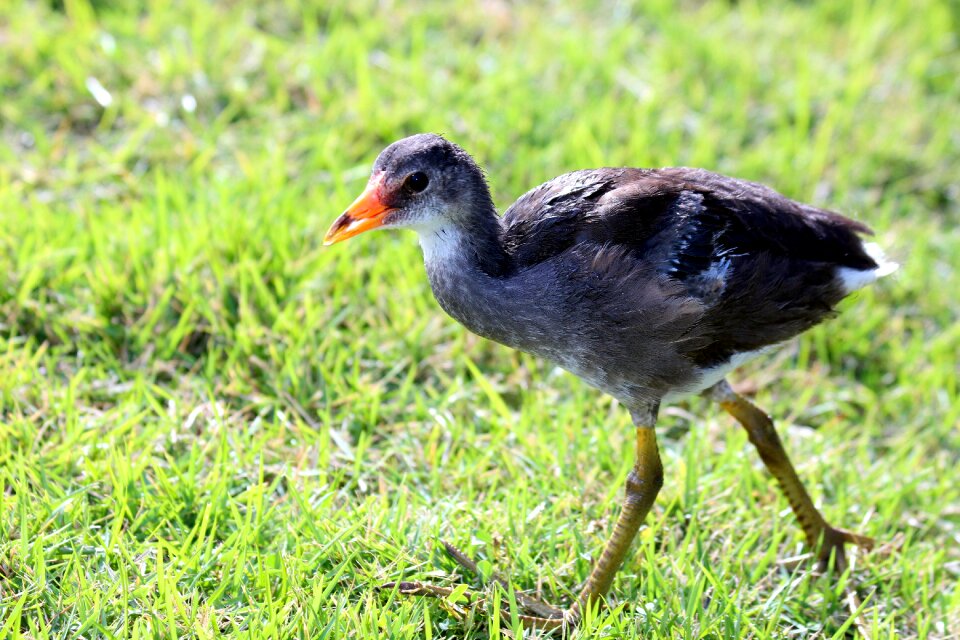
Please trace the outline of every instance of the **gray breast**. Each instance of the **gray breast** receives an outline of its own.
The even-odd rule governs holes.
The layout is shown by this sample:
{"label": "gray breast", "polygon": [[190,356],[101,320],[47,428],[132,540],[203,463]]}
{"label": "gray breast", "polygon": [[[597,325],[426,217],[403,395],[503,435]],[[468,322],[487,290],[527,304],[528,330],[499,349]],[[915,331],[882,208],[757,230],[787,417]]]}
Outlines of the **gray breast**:
{"label": "gray breast", "polygon": [[584,270],[582,261],[557,259],[539,264],[505,278],[490,278],[471,265],[427,263],[427,271],[435,297],[446,312],[475,334],[552,361],[632,408],[660,398],[678,385],[686,385],[698,376],[691,362],[681,356],[675,346],[694,319],[682,310],[696,311],[663,299],[649,273],[634,273],[611,278],[609,271],[598,277]]}

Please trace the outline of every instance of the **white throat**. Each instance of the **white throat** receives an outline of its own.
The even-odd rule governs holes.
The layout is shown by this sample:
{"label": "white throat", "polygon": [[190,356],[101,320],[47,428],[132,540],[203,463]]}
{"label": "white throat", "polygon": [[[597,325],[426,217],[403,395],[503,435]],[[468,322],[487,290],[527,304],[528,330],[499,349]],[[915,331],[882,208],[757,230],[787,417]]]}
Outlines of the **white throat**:
{"label": "white throat", "polygon": [[460,256],[463,239],[460,231],[451,225],[430,224],[432,225],[415,226],[414,230],[418,233],[420,243],[426,264],[441,264],[451,262]]}

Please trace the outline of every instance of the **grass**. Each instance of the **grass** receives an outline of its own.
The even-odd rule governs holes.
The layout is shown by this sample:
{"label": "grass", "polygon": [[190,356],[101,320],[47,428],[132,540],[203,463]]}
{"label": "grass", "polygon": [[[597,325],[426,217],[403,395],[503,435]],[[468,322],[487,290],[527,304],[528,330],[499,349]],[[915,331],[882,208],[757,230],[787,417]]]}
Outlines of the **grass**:
{"label": "grass", "polygon": [[[614,584],[610,607],[587,620],[580,638],[845,638],[943,638],[960,636],[960,375],[960,231],[960,15],[956,3],[927,0],[780,3],[638,2],[423,4],[367,2],[12,2],[0,7],[0,614],[0,638],[491,637],[518,629],[483,610],[459,620],[438,603],[375,592],[374,586],[398,578],[454,583],[456,568],[437,548],[444,537],[555,602],[570,597],[609,533],[631,461],[629,417],[611,401],[551,366],[472,336],[441,313],[430,294],[412,236],[374,233],[333,249],[319,246],[325,228],[361,188],[381,146],[416,131],[446,132],[485,164],[498,202],[504,207],[527,188],[567,170],[596,165],[695,165],[769,183],[791,196],[840,210],[868,222],[902,268],[895,276],[845,302],[840,316],[734,375],[776,419],[801,475],[832,522],[898,545],[893,554],[858,555],[853,572],[836,582],[777,562],[803,551],[800,530],[738,427],[699,398],[663,410],[659,430],[667,482],[629,560]],[[864,605],[852,616],[850,592]]]}

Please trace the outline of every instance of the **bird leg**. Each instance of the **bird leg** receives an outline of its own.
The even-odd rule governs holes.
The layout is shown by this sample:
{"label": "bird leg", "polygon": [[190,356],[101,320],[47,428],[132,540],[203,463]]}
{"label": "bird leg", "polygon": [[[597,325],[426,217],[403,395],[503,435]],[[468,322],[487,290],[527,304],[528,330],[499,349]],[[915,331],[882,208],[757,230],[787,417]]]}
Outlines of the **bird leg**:
{"label": "bird leg", "polygon": [[850,543],[868,549],[874,547],[873,539],[831,526],[817,509],[796,473],[770,418],[766,413],[735,392],[726,381],[723,380],[707,390],[706,395],[716,401],[746,429],[750,442],[754,445],[766,467],[778,482],[806,536],[808,545],[817,552],[820,568],[826,571],[832,555],[835,569],[841,572],[846,568],[844,545]]}
{"label": "bird leg", "polygon": [[608,591],[616,574],[626,557],[633,541],[663,484],[663,470],[651,419],[648,425],[638,425],[636,429],[636,463],[627,478],[623,505],[613,532],[602,553],[576,600],[565,613],[565,619],[574,622],[580,618],[582,607],[591,606],[602,598]]}
{"label": "bird leg", "polygon": [[[612,534],[575,601],[565,610],[554,607],[528,595],[516,594],[518,603],[527,611],[536,615],[520,615],[519,619],[525,628],[547,630],[570,628],[579,622],[584,608],[592,606],[601,600],[608,591],[630,548],[663,483],[663,472],[653,425],[656,414],[656,406],[642,422],[635,413],[636,431],[636,463],[627,478],[623,504]],[[455,591],[451,588],[438,587],[417,582],[402,582],[383,585],[382,589],[397,588],[400,594],[446,598]],[[452,545],[443,542],[445,549],[460,566],[474,573],[478,573],[476,563]],[[474,594],[463,594],[467,602],[475,606],[484,602]],[[506,589],[508,584],[498,576],[494,575],[490,578]],[[505,609],[502,614],[508,620]]]}

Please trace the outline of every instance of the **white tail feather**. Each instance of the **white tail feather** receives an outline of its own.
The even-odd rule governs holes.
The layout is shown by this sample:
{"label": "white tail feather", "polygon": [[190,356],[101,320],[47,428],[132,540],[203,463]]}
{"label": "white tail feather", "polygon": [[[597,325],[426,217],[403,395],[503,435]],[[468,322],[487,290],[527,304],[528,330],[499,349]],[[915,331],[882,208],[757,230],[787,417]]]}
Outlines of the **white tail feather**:
{"label": "white tail feather", "polygon": [[870,284],[879,278],[889,275],[899,268],[899,264],[888,259],[878,244],[874,243],[864,243],[863,247],[865,252],[878,264],[878,268],[867,270],[854,269],[847,267],[840,267],[837,271],[837,276],[841,281],[845,291],[849,293],[864,287]]}

